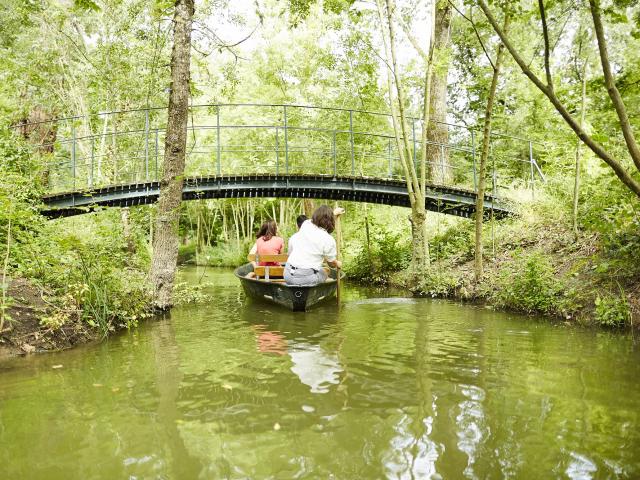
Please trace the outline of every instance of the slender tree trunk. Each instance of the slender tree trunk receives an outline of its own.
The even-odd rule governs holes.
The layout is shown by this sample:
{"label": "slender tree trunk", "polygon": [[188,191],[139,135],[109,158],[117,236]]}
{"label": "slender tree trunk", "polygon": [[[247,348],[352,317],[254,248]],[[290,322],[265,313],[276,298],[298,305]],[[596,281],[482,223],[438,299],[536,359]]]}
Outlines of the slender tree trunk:
{"label": "slender tree trunk", "polygon": [[[574,236],[576,241],[577,241],[579,233],[578,228],[578,210],[579,200],[580,178],[581,151],[582,143],[578,138],[576,142],[575,161],[575,176],[573,196],[573,206],[572,215]],[[584,128],[586,109],[586,86],[587,60],[585,59],[582,70],[581,113],[579,126],[582,130]]]}
{"label": "slender tree trunk", "polygon": [[410,220],[412,227],[412,268],[413,274],[417,277],[421,277],[425,275],[430,264],[429,249],[427,227],[427,213],[425,208],[413,208],[410,216]]}
{"label": "slender tree trunk", "polygon": [[370,264],[371,260],[370,239],[370,230],[368,214],[368,209],[367,204],[364,204],[364,214],[365,228],[366,242],[367,260]]}
{"label": "slender tree trunk", "polygon": [[194,12],[194,0],[176,0],[174,18],[174,42],[171,61],[171,74],[172,78],[165,143],[164,171],[160,184],[160,193],[158,203],[156,231],[153,246],[153,256],[150,277],[154,290],[154,304],[157,309],[166,310],[172,306],[172,291],[177,267],[178,247],[178,229],[185,163],[190,75],[190,56],[192,20]]}
{"label": "slender tree trunk", "polygon": [[430,120],[428,124],[427,135],[428,142],[427,147],[427,157],[430,163],[430,177],[433,182],[440,184],[451,184],[453,180],[453,170],[449,160],[448,148],[443,148],[442,145],[448,145],[448,127],[445,123],[447,119],[447,79],[449,67],[450,29],[452,10],[450,3],[446,1],[439,1],[435,13],[435,30],[434,43],[435,63],[432,76],[430,96]]}
{"label": "slender tree trunk", "polygon": [[107,151],[106,142],[108,130],[108,124],[110,115],[104,115],[103,124],[102,135],[100,141],[100,145],[97,158],[96,165],[96,169],[94,183],[101,183],[103,174],[103,167],[102,163]]}
{"label": "slender tree trunk", "polygon": [[285,227],[285,202],[282,198],[279,201],[279,229],[281,229]]}
{"label": "slender tree trunk", "polygon": [[148,247],[150,251],[152,251],[154,238],[155,238],[154,233],[154,212],[152,206],[149,210],[149,243]]}
{"label": "slender tree trunk", "polygon": [[305,215],[309,218],[311,218],[314,210],[315,210],[315,203],[313,199],[303,199],[303,205],[304,215]]}
{"label": "slender tree trunk", "polygon": [[223,239],[226,243],[227,242],[229,241],[228,222],[226,210],[224,201],[222,201],[222,203],[220,207],[221,211],[222,219],[222,225]]}
{"label": "slender tree trunk", "polygon": [[6,251],[3,264],[2,283],[2,300],[0,304],[0,336],[3,330],[6,316],[7,302],[7,292],[8,288],[7,281],[7,273],[10,256],[12,239],[12,224],[13,208],[11,208],[10,214],[8,219],[7,232]]}
{"label": "slender tree trunk", "polygon": [[199,261],[199,257],[201,249],[201,216],[199,211],[198,213],[196,227],[196,246],[195,253],[196,261],[196,265],[200,265]]}
{"label": "slender tree trunk", "polygon": [[[491,127],[493,108],[502,60],[504,55],[504,44],[500,42],[497,51],[493,74],[487,102],[485,112],[482,147],[480,160],[476,203],[475,224],[475,260],[474,264],[475,278],[476,283],[481,280],[483,273],[483,242],[482,237],[484,210],[484,198],[486,186],[486,168],[490,145]],[[504,21],[503,30],[507,33],[509,28],[510,18],[507,14]]]}
{"label": "slender tree trunk", "polygon": [[[386,11],[383,15],[384,8],[381,0],[377,0],[378,12],[381,25],[386,56],[389,67],[387,79],[390,99],[391,116],[400,159],[406,181],[412,212],[410,218],[412,226],[412,255],[411,270],[416,278],[424,275],[429,265],[429,256],[426,216],[424,175],[426,156],[422,157],[422,168],[418,169],[414,163],[413,158],[415,151],[411,148],[409,140],[413,134],[413,130],[409,131],[405,109],[406,104],[404,90],[397,60],[394,19],[395,13],[395,2],[391,0],[386,0]],[[425,107],[423,123],[427,125],[429,116],[427,107],[429,103],[431,75],[429,58],[425,57],[427,62],[425,80]],[[385,23],[388,28],[388,41],[384,29]],[[430,53],[434,44],[430,43]],[[423,173],[419,177],[419,169]],[[395,97],[393,85],[395,85]]]}

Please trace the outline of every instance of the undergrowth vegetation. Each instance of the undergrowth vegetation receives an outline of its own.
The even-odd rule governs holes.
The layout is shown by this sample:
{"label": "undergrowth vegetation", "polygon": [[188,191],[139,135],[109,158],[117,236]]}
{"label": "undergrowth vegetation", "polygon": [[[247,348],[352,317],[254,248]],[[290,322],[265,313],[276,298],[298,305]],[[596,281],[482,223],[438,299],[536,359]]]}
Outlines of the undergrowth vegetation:
{"label": "undergrowth vegetation", "polygon": [[370,229],[371,232],[368,239],[365,238],[363,243],[359,247],[359,252],[346,264],[345,271],[349,277],[362,281],[372,281],[379,284],[387,284],[394,273],[407,267],[411,257],[410,244],[408,239],[403,237],[398,233],[390,232],[386,227],[372,225]]}
{"label": "undergrowth vegetation", "polygon": [[540,192],[536,201],[525,205],[517,217],[494,223],[487,222],[485,240],[486,269],[484,279],[477,285],[473,283],[473,223],[461,219],[444,231],[432,236],[431,243],[432,266],[426,276],[416,281],[405,275],[395,275],[394,281],[409,287],[418,294],[480,300],[496,307],[555,316],[571,321],[611,328],[629,327],[640,314],[640,214],[638,202],[614,181],[610,181],[607,190],[601,187],[608,177],[594,177],[585,182],[580,212],[579,233],[577,239],[572,230],[569,210],[557,185],[549,186],[546,192]]}
{"label": "undergrowth vegetation", "polygon": [[3,319],[10,330],[13,322],[9,307],[12,300],[6,295],[11,278],[25,278],[40,289],[42,298],[47,302],[48,310],[41,320],[43,327],[55,330],[70,322],[80,322],[99,335],[105,335],[119,328],[131,326],[150,314],[149,292],[146,286],[145,274],[149,261],[147,244],[140,233],[134,227],[132,240],[125,240],[119,212],[114,210],[72,219],[48,221],[38,213],[42,191],[43,173],[31,163],[32,155],[5,130],[0,135],[0,154],[6,161],[0,163],[0,238],[6,274],[2,287],[2,305]]}

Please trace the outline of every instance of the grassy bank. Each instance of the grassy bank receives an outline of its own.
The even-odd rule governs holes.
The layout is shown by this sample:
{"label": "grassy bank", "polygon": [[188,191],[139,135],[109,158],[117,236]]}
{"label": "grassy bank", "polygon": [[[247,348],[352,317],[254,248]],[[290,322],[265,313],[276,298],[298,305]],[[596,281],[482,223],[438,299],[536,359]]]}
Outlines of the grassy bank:
{"label": "grassy bank", "polygon": [[431,267],[425,277],[416,277],[408,271],[410,252],[408,238],[383,230],[375,234],[374,247],[361,249],[346,268],[353,278],[407,287],[418,295],[453,298],[481,302],[493,307],[549,316],[584,325],[596,325],[608,328],[631,328],[640,324],[640,218],[637,201],[612,186],[608,189],[587,184],[581,209],[578,235],[574,235],[567,199],[556,193],[540,192],[536,201],[525,204],[516,217],[485,225],[485,274],[479,283],[475,284],[473,267],[474,243],[473,222],[468,220],[455,221],[431,236]]}
{"label": "grassy bank", "polygon": [[149,294],[145,281],[149,261],[148,244],[141,226],[148,224],[149,209],[132,210],[126,229],[122,211],[116,209],[72,218],[50,221],[39,215],[40,199],[47,174],[34,161],[28,150],[6,132],[0,132],[0,219],[0,251],[2,255],[2,273],[0,279],[0,353],[20,353],[67,348],[76,344],[103,337],[116,330],[134,325],[139,319],[151,315]]}

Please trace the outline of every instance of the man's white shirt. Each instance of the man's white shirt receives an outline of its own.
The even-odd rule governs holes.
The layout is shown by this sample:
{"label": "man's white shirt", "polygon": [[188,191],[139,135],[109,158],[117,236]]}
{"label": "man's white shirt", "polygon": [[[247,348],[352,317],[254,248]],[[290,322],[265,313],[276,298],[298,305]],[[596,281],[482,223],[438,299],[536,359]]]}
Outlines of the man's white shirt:
{"label": "man's white shirt", "polygon": [[306,220],[302,225],[299,231],[290,237],[288,247],[288,263],[293,266],[299,268],[310,268],[321,269],[324,260],[331,262],[336,260],[337,253],[335,239],[325,230],[316,226],[311,220]]}

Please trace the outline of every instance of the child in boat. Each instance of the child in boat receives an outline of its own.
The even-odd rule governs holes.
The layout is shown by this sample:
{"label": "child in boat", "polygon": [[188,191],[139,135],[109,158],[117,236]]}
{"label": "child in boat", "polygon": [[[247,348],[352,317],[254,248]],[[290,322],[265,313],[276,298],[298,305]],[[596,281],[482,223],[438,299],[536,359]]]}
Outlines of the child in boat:
{"label": "child in boat", "polygon": [[334,231],[335,225],[334,212],[327,205],[322,205],[315,210],[311,220],[306,220],[302,225],[299,231],[295,236],[295,247],[290,251],[284,274],[285,282],[290,285],[311,286],[324,282],[328,277],[328,270],[322,266],[325,260],[330,267],[341,268],[341,262],[336,259],[337,252],[335,239],[330,234]]}
{"label": "child in boat", "polygon": [[[284,241],[281,237],[277,236],[277,224],[272,218],[263,223],[257,234],[257,238],[256,242],[252,248],[249,254],[264,255],[277,255],[282,253],[284,246]],[[278,262],[259,262],[258,265],[263,266],[278,266]]]}

